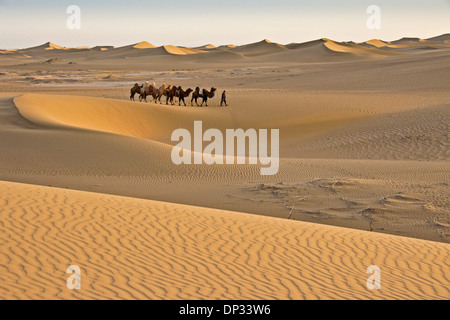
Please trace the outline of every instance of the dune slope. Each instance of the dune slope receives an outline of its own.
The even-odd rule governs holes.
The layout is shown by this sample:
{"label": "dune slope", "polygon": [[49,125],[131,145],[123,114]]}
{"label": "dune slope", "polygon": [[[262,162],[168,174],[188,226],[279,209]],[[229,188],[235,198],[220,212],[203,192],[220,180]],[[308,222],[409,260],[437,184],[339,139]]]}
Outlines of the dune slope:
{"label": "dune slope", "polygon": [[[0,208],[2,240],[0,244],[0,296],[4,298],[65,299],[107,298],[116,299],[311,299],[323,298],[347,299],[414,299],[421,298],[450,299],[448,272],[449,245],[380,234],[217,210],[106,195],[12,183],[0,182],[1,204]],[[81,268],[81,290],[66,289],[66,268],[73,263]],[[381,267],[381,291],[366,289],[367,274],[366,270],[371,264]]]}

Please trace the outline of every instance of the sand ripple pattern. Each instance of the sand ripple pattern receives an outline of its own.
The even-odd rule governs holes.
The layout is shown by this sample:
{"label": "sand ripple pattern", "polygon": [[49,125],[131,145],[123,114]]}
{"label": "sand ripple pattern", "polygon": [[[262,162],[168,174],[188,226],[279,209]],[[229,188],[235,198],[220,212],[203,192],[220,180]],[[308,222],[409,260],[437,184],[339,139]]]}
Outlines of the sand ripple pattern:
{"label": "sand ripple pattern", "polygon": [[[4,299],[195,299],[382,299],[413,299],[420,298],[449,299],[449,260],[450,246],[446,244],[348,229],[232,212],[108,195],[5,182],[0,182],[0,297]],[[66,269],[71,263],[81,267],[82,290],[66,289]],[[374,264],[382,270],[382,288],[378,292],[366,289],[367,267]]]}

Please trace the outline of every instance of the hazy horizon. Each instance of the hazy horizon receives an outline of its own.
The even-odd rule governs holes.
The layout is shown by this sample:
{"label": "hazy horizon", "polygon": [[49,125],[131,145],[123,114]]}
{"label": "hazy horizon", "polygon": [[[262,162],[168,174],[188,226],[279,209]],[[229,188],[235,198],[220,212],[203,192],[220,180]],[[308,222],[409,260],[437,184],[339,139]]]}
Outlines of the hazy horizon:
{"label": "hazy horizon", "polygon": [[[350,41],[361,42],[376,38],[391,41],[404,37],[429,38],[450,32],[450,0],[412,1],[360,1],[353,0],[341,1],[321,0],[311,3],[307,1],[281,0],[276,2],[264,0],[260,1],[251,0],[243,2],[235,0],[230,0],[225,3],[209,3],[203,0],[192,1],[188,3],[177,0],[168,2],[144,1],[137,0],[131,3],[122,0],[100,1],[56,1],[44,0],[39,2],[28,0],[0,0],[0,29],[2,33],[0,48],[18,49],[36,46],[48,42],[67,47],[109,45],[118,47],[143,41],[147,41],[157,46],[170,44],[179,46],[194,47],[210,43],[214,45],[234,44],[239,45],[256,42],[264,39],[283,44],[295,42],[299,43],[326,37],[338,41]],[[73,30],[67,29],[66,22],[70,15],[66,12],[68,5],[78,5],[81,10],[81,28]],[[381,10],[381,29],[370,30],[366,25],[367,20],[371,14],[366,11],[370,5],[378,5]]]}

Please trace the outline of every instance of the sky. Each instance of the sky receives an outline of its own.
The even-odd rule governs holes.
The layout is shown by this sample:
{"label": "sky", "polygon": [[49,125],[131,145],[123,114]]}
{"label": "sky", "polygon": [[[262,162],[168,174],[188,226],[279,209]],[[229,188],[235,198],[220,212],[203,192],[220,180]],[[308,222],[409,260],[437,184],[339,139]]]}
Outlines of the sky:
{"label": "sky", "polygon": [[[317,0],[313,1],[295,0],[228,0],[224,1],[208,0],[187,1],[183,0],[156,1],[150,0],[52,0],[0,0],[0,48],[23,48],[35,46],[49,41],[67,47],[105,45],[121,46],[146,41],[156,45],[170,44],[193,47],[211,43],[217,46],[224,44],[243,44],[255,42],[265,39],[284,44],[295,42],[303,42],[324,37],[339,41],[352,41],[359,42],[377,38],[390,41],[405,37],[427,38],[450,32],[450,0]],[[71,15],[66,12],[69,5],[77,5],[80,9],[80,29],[69,29],[66,24]],[[380,29],[369,29],[366,22],[373,13],[367,13],[367,8],[371,5],[377,5],[380,9]]]}

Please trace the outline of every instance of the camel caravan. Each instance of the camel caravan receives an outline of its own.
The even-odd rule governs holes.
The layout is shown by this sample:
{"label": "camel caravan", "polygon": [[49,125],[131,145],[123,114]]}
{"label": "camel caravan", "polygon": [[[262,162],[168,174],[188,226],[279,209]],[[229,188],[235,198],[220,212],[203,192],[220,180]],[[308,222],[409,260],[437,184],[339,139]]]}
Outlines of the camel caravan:
{"label": "camel caravan", "polygon": [[[143,101],[148,102],[147,97],[153,97],[149,102],[153,102],[162,104],[161,98],[166,97],[166,105],[170,104],[175,105],[177,98],[180,107],[182,102],[186,106],[185,98],[189,98],[192,92],[191,103],[192,107],[194,102],[199,107],[198,99],[202,99],[200,107],[204,104],[208,107],[208,100],[213,98],[217,89],[213,87],[209,90],[205,89],[201,89],[198,87],[194,90],[190,88],[183,90],[181,86],[176,86],[163,84],[160,88],[157,88],[154,81],[151,85],[148,81],[140,85],[137,83],[130,89],[130,100],[135,101],[135,95],[139,93],[139,101]],[[221,107],[224,103],[227,107],[225,90],[222,94]]]}

